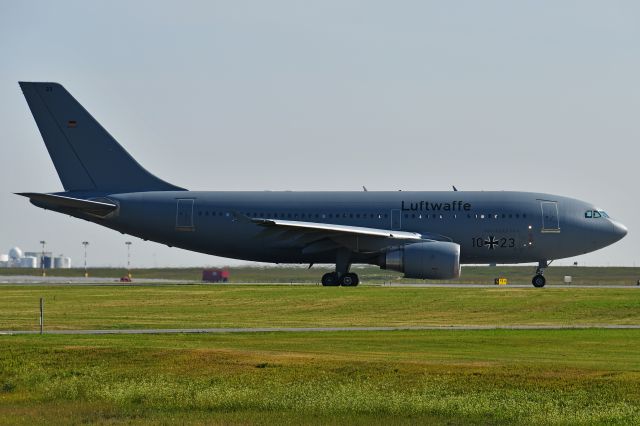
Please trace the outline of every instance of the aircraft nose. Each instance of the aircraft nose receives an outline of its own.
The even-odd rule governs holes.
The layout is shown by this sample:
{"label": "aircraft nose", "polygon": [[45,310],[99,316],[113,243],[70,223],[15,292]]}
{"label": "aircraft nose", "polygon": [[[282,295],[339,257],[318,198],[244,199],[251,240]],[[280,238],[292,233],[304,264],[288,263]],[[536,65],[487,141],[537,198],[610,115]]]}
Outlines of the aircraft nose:
{"label": "aircraft nose", "polygon": [[616,241],[621,239],[627,235],[628,231],[628,229],[621,223],[614,221],[612,221],[613,229],[613,235],[615,236],[616,240]]}

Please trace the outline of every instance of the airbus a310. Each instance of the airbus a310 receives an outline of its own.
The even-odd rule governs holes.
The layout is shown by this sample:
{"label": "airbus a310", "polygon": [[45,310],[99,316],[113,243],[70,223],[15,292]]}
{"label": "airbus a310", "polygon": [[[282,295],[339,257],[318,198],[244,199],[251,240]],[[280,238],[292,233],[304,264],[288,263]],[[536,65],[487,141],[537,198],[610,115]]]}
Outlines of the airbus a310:
{"label": "airbus a310", "polygon": [[64,192],[44,193],[22,193],[36,206],[84,219],[121,232],[167,245],[223,257],[273,263],[335,264],[335,271],[321,277],[324,286],[356,286],[360,278],[349,269],[354,264],[369,264],[401,272],[408,278],[427,279],[453,279],[459,277],[461,264],[508,264],[536,262],[538,266],[531,284],[541,288],[547,283],[543,274],[550,261],[591,252],[612,244],[625,236],[628,229],[594,204],[567,197],[541,193],[498,191],[385,192],[371,191],[345,192],[262,192],[191,191],[166,182],[151,174],[132,158],[123,148],[60,84],[44,82],[20,82],[21,87],[64,188]]}

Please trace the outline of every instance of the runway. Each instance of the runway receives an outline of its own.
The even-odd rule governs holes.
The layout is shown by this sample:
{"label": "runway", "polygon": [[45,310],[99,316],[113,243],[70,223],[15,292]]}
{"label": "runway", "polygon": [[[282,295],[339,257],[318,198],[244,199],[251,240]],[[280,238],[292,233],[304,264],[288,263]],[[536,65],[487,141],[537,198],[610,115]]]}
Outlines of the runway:
{"label": "runway", "polygon": [[142,285],[146,286],[163,285],[172,285],[201,284],[201,282],[196,282],[184,280],[174,280],[154,278],[145,278],[137,279],[133,282],[120,282],[118,278],[96,277],[65,277],[45,276],[14,275],[12,276],[0,276],[0,286],[19,286],[23,285],[28,286],[38,285],[57,286],[123,286]]}
{"label": "runway", "polygon": [[[270,283],[256,283],[252,282],[232,283],[205,283],[200,281],[178,280],[152,278],[134,279],[133,282],[120,282],[116,278],[82,277],[47,277],[23,275],[19,276],[0,276],[0,286],[32,286],[36,285],[57,286],[124,286],[129,287],[144,286],[201,285],[226,287],[231,286],[307,286],[322,287],[317,283],[290,282]],[[420,288],[533,288],[532,284],[512,284],[501,286],[493,284],[441,283],[424,283],[386,283],[366,284],[362,286],[371,287]],[[600,284],[578,285],[549,283],[545,288],[564,289],[597,288],[626,289],[640,289],[637,285],[619,285]]]}
{"label": "runway", "polygon": [[[131,334],[135,335],[150,334],[214,334],[237,333],[277,333],[284,332],[288,333],[343,332],[363,331],[368,332],[383,331],[463,331],[486,330],[562,330],[573,329],[577,330],[584,329],[640,329],[640,325],[594,324],[579,324],[575,325],[510,325],[434,326],[414,326],[398,327],[390,326],[368,327],[286,327],[264,328],[259,327],[245,328],[200,328],[178,329],[114,329],[92,330],[44,330],[43,334],[56,335],[114,335]],[[0,330],[0,335],[27,335],[40,334],[40,331],[28,330]]]}

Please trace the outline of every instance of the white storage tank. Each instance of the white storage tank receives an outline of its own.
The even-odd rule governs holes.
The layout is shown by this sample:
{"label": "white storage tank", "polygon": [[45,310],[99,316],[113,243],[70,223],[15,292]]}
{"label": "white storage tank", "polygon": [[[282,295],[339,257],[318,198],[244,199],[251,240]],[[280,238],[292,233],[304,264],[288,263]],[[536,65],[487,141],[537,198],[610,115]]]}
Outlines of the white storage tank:
{"label": "white storage tank", "polygon": [[69,257],[59,256],[54,258],[54,268],[57,269],[70,269],[71,267],[71,258]]}
{"label": "white storage tank", "polygon": [[21,258],[19,263],[20,267],[25,268],[37,268],[37,260],[39,260],[35,257],[29,256],[30,257],[25,257]]}
{"label": "white storage tank", "polygon": [[14,247],[10,249],[8,256],[13,260],[18,260],[22,258],[23,257],[23,253],[21,249],[17,247]]}

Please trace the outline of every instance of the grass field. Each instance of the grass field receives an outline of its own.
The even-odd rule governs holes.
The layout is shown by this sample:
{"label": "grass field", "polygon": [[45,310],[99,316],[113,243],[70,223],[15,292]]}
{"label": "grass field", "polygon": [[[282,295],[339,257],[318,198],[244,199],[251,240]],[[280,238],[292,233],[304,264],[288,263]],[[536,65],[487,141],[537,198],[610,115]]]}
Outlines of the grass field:
{"label": "grass field", "polygon": [[[528,330],[269,333],[198,335],[56,335],[0,336],[0,424],[120,424],[621,424],[640,424],[640,330],[594,329],[572,330]],[[102,287],[44,286],[0,286],[0,329],[37,329],[38,297],[45,297],[45,329],[242,327],[388,325],[640,324],[640,289],[632,288],[413,288],[379,287],[337,288],[283,286],[183,285]]]}
{"label": "grass field", "polygon": [[[573,284],[580,285],[602,284],[635,285],[640,278],[640,268],[632,267],[558,267],[552,266],[544,272],[549,285],[562,284],[565,276],[572,276]],[[238,283],[318,283],[323,273],[328,272],[328,268],[316,266],[311,269],[287,266],[262,268],[256,267],[231,267],[230,281]],[[507,277],[512,284],[530,284],[535,268],[531,266],[463,266],[461,279],[442,281],[431,280],[427,282],[484,284],[493,284],[495,277]],[[200,281],[203,268],[151,268],[149,269],[132,269],[133,279],[156,278],[177,280]],[[407,283],[426,282],[423,280],[402,279],[399,272],[382,270],[376,267],[354,267],[354,271],[359,274],[363,284],[378,284],[392,282]],[[123,268],[93,268],[88,270],[91,277],[110,277],[116,279],[127,274]],[[80,277],[84,276],[84,269],[54,269],[46,271],[49,276],[65,276]],[[0,275],[39,275],[41,270],[35,269],[0,268]]]}
{"label": "grass field", "polygon": [[634,424],[640,423],[640,330],[580,330],[530,331],[499,330],[491,331],[352,332],[312,334],[265,333],[246,335],[64,336],[4,336],[0,348],[0,424],[136,423],[279,424]]}
{"label": "grass field", "polygon": [[38,328],[39,298],[45,298],[45,329],[179,328],[218,327],[298,327],[343,326],[512,325],[535,325],[640,324],[640,288],[619,288],[546,289],[497,287],[493,288],[419,288],[373,287],[343,288],[339,287],[293,286],[174,285],[168,286],[28,286],[0,286],[0,330],[34,330]]}

